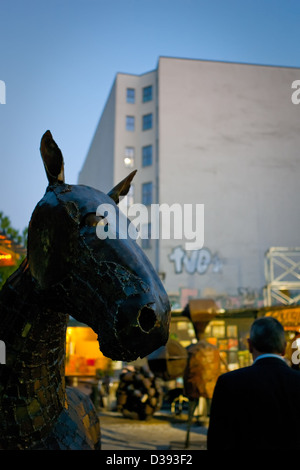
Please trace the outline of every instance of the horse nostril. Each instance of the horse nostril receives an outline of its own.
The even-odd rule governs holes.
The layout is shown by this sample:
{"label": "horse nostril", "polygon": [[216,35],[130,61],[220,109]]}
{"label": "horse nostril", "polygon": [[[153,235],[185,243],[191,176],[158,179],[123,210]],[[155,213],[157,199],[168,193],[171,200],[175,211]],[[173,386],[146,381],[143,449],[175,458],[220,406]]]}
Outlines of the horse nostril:
{"label": "horse nostril", "polygon": [[156,317],[155,313],[152,309],[147,306],[144,306],[140,311],[138,317],[138,323],[142,331],[146,332],[144,333],[149,333],[154,327],[156,323]]}

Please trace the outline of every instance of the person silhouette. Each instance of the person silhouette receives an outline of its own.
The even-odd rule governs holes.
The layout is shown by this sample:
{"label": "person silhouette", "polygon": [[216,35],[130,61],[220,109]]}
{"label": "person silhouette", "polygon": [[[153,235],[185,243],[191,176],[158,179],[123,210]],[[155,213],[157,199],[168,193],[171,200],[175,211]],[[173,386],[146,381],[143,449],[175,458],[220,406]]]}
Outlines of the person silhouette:
{"label": "person silhouette", "polygon": [[262,317],[254,321],[250,329],[249,348],[253,358],[253,365],[228,372],[219,377],[215,387],[211,405],[210,420],[207,437],[207,450],[214,450],[251,450],[286,450],[300,449],[300,372],[290,368],[284,359],[286,344],[284,329],[280,322],[272,317]]}

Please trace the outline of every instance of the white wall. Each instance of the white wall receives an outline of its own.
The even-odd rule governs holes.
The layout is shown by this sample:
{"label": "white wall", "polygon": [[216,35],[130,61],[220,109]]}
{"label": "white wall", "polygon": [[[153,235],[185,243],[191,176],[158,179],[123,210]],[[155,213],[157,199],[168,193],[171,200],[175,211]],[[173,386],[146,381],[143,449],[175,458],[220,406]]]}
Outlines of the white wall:
{"label": "white wall", "polygon": [[261,289],[264,284],[264,252],[271,246],[300,246],[300,219],[299,215],[300,199],[299,183],[300,171],[300,108],[291,103],[291,83],[300,77],[300,70],[274,67],[162,58],[159,62],[159,108],[160,202],[205,203],[205,246],[213,253],[217,253],[223,263],[223,269],[217,273],[212,273],[212,265],[204,275],[174,274],[174,264],[170,262],[168,257],[174,247],[181,244],[177,241],[161,242],[161,255],[160,270],[167,273],[165,284],[168,291],[174,291],[181,287],[197,288],[203,293],[209,288],[234,295],[238,288]]}
{"label": "white wall", "polygon": [[[156,243],[152,243],[153,248],[145,251],[154,266],[166,274],[165,287],[169,293],[184,288],[195,289],[200,295],[217,294],[236,295],[239,288],[260,291],[264,285],[264,253],[271,246],[300,246],[300,218],[298,214],[300,203],[299,181],[300,171],[300,106],[292,103],[292,82],[300,78],[300,69],[167,58],[159,59],[158,69],[143,75],[117,74],[78,181],[106,191],[132,171],[124,166],[124,151],[126,146],[134,146],[136,151],[134,168],[139,170],[134,180],[135,202],[141,202],[141,184],[148,181],[158,182],[159,203],[201,203],[205,205],[205,246],[215,264],[210,263],[203,274],[188,274],[184,266],[181,274],[176,274],[169,256],[176,247],[184,246],[184,240],[159,240],[159,267],[155,251]],[[142,168],[141,147],[152,143],[154,151],[152,167]],[[143,132],[141,127],[142,115],[153,112],[154,129]],[[141,103],[142,87],[153,85],[153,102]],[[125,118],[128,113],[136,116],[136,129],[133,134],[125,130]],[[126,87],[136,88],[136,104],[126,103]],[[186,254],[187,267],[193,268],[193,259],[198,253]]]}
{"label": "white wall", "polygon": [[[133,182],[134,190],[134,203],[140,203],[142,198],[141,189],[143,183],[152,182],[154,190],[154,197],[153,202],[155,202],[155,193],[156,189],[155,182],[156,168],[155,164],[156,158],[156,78],[157,71],[153,71],[140,76],[118,73],[116,80],[116,110],[115,133],[115,154],[114,179],[116,183],[124,178],[134,169],[138,170]],[[142,147],[147,145],[153,145],[153,162],[152,166],[142,167]],[[135,148],[135,162],[133,168],[126,168],[124,164],[124,151],[127,146]],[[153,125],[152,129],[142,131],[142,116],[150,113],[153,113]],[[143,88],[150,85],[153,87],[153,97],[152,101],[143,103],[142,98],[142,92]],[[125,125],[126,115],[135,116],[135,132],[127,131]],[[155,254],[156,243],[153,242],[150,249],[144,251],[154,266],[156,265]],[[126,103],[126,88],[135,88],[135,103]]]}

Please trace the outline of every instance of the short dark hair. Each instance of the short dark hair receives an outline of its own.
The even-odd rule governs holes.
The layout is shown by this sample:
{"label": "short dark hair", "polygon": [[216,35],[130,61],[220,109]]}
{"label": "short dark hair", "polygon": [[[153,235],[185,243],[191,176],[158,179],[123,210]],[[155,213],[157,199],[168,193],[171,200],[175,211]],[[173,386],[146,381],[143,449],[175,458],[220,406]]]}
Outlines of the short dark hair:
{"label": "short dark hair", "polygon": [[250,340],[254,348],[258,351],[262,353],[272,353],[283,354],[285,349],[286,343],[284,329],[280,322],[276,319],[272,317],[261,317],[263,318],[256,319],[253,323],[250,330]]}

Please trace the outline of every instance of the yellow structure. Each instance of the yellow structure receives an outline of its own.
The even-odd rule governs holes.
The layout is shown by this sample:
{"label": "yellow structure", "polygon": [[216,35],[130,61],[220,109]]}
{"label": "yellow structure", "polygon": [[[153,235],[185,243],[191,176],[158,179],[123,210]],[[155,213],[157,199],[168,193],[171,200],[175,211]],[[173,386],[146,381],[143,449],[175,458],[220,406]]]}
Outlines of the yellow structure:
{"label": "yellow structure", "polygon": [[113,368],[111,360],[103,355],[99,348],[97,336],[92,329],[86,326],[70,326],[67,328],[66,339],[66,369],[65,367],[66,376],[71,377],[92,377],[98,375],[109,375]]}
{"label": "yellow structure", "polygon": [[22,246],[16,243],[7,236],[4,232],[0,232],[0,267],[10,267],[17,266],[23,255],[25,255],[25,248]]}

